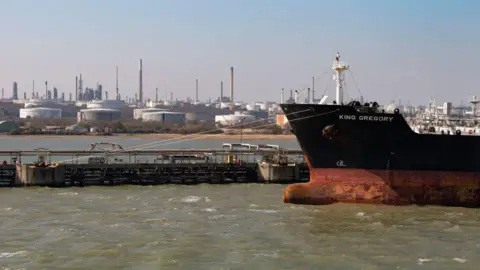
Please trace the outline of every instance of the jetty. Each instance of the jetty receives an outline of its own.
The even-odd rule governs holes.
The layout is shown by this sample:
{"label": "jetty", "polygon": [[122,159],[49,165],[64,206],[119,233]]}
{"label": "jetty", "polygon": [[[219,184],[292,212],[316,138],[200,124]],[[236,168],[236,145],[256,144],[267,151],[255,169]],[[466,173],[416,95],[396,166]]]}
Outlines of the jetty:
{"label": "jetty", "polygon": [[3,163],[0,167],[0,186],[9,187],[38,186],[63,187],[80,186],[149,185],[172,184],[217,184],[240,183],[289,183],[308,182],[309,178],[308,168],[304,160],[302,151],[296,150],[283,149],[277,145],[260,145],[229,143],[224,143],[220,149],[128,149],[114,143],[101,142],[92,144],[87,149],[48,149],[42,148],[27,150],[0,150],[0,158],[3,158]]}

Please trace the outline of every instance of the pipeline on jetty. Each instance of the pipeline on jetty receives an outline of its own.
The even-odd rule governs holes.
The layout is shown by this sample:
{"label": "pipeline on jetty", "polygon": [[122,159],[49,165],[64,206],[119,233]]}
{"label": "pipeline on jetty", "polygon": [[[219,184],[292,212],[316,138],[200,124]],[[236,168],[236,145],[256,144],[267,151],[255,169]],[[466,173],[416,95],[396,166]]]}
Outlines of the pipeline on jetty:
{"label": "pipeline on jetty", "polygon": [[[142,185],[175,184],[193,184],[208,183],[212,184],[231,183],[281,183],[304,182],[308,181],[308,170],[301,151],[283,149],[276,145],[224,144],[221,149],[172,149],[128,150],[117,144],[100,142],[91,145],[89,149],[61,150],[37,149],[12,151],[0,150],[0,156],[11,159],[9,164],[6,160],[0,168],[0,186],[53,186],[57,187],[76,186],[134,184]],[[34,158],[34,162],[23,162],[29,158]],[[66,160],[58,160],[62,157],[71,157]]]}

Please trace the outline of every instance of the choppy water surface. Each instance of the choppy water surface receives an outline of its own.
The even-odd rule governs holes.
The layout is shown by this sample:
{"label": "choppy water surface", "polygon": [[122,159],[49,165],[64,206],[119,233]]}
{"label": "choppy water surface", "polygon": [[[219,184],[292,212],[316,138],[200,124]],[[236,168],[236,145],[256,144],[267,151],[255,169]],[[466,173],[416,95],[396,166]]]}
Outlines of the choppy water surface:
{"label": "choppy water surface", "polygon": [[[320,207],[283,204],[281,198],[284,187],[279,185],[218,185],[140,187],[136,186],[73,188],[64,189],[34,188],[0,189],[0,268],[9,269],[248,269],[479,269],[480,259],[480,209],[428,207],[396,207],[340,204]],[[1,137],[0,148],[21,149],[42,147],[51,148],[84,148],[96,141],[113,141],[127,147],[149,143],[156,140],[128,138],[32,138]],[[175,148],[219,148],[222,141],[206,141],[188,141],[162,147]],[[298,148],[296,141],[249,141],[249,143],[263,143],[278,144],[287,148]]]}
{"label": "choppy water surface", "polygon": [[152,187],[98,187],[62,189],[34,188],[0,189],[1,214],[0,231],[0,266],[6,269],[260,269],[478,269],[480,249],[480,211],[476,209],[429,207],[395,207],[339,204],[321,207],[288,205],[281,202],[282,185],[239,185],[160,186]]}

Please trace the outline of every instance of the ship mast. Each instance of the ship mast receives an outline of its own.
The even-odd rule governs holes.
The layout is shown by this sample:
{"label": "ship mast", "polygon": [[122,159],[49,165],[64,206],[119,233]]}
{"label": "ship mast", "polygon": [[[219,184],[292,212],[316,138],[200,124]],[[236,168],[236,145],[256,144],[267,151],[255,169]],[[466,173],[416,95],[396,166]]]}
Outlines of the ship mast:
{"label": "ship mast", "polygon": [[333,63],[333,67],[332,68],[334,72],[333,79],[335,80],[336,84],[336,104],[340,105],[343,104],[343,92],[345,76],[344,77],[344,72],[349,69],[348,65],[342,62],[340,62],[340,55],[337,51],[337,54]]}

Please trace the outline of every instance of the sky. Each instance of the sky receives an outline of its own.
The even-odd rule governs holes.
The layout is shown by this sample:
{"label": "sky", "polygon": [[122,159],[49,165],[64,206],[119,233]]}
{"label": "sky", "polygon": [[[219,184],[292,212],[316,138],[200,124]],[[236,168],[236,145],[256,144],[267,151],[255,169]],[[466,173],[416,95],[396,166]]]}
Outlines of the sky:
{"label": "sky", "polygon": [[88,0],[76,1],[54,0],[0,0],[0,87],[5,89],[5,97],[11,97],[13,81],[18,82],[20,98],[26,91],[29,98],[34,80],[37,92],[44,93],[45,81],[67,95],[75,89],[75,76],[82,74],[85,86],[94,87],[98,81],[109,93],[109,97],[114,98],[116,65],[119,69],[119,87],[122,97],[134,95],[138,88],[139,58],[143,59],[144,97],[154,99],[156,87],[161,97],[172,91],[175,99],[195,98],[195,79],[199,79],[199,100],[216,99],[220,92],[220,81],[224,81],[224,96],[229,92],[229,66],[235,66],[235,100],[250,101],[280,101],[280,89],[299,89],[303,96],[315,77],[316,97],[327,93],[332,99],[335,95],[334,83],[330,83],[332,61],[337,51],[352,68],[346,75],[347,84],[345,96],[351,99],[363,94],[364,99],[386,103],[394,100],[403,104],[427,104],[430,97],[436,97],[438,102],[450,101],[456,104],[465,103],[475,95],[480,96],[479,78],[480,48],[480,1],[454,0],[181,0]]}

